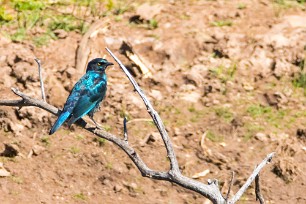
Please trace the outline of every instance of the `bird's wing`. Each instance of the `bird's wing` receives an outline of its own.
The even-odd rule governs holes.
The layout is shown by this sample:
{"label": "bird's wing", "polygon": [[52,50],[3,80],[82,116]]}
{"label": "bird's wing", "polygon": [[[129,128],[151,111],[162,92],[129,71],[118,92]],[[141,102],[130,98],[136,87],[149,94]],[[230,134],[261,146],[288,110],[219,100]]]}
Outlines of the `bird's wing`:
{"label": "bird's wing", "polygon": [[102,96],[101,94],[90,94],[90,92],[89,92],[82,94],[82,95],[77,102],[76,106],[74,107],[71,118],[69,119],[68,124],[70,126],[77,120],[85,115],[93,109],[94,109],[97,103],[97,101],[101,101],[103,97]]}
{"label": "bird's wing", "polygon": [[106,93],[107,88],[106,85],[101,94],[102,97],[96,101],[95,106],[88,112],[88,116],[91,118],[93,118],[94,113],[98,111],[100,106],[100,104],[104,98]]}
{"label": "bird's wing", "polygon": [[68,119],[77,103],[81,95],[85,88],[85,86],[82,86],[82,85],[85,79],[86,81],[86,76],[84,76],[76,83],[71,92],[67,100],[61,113],[52,127],[49,133],[50,135],[52,134],[61,127],[62,124]]}
{"label": "bird's wing", "polygon": [[97,105],[97,103],[101,102],[105,96],[107,84],[106,80],[95,80],[93,81],[92,81],[86,85],[86,89],[82,92],[80,97],[77,102],[72,112],[72,115],[68,122],[69,127],[71,125],[80,118],[87,114],[94,109]]}

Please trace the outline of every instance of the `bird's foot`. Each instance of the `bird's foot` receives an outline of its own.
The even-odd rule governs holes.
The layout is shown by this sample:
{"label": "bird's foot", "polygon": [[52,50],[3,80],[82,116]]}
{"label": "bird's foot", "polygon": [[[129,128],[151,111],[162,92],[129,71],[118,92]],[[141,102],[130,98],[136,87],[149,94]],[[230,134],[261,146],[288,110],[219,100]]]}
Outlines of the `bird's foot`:
{"label": "bird's foot", "polygon": [[104,130],[102,127],[97,124],[94,125],[96,125],[96,129],[103,130]]}
{"label": "bird's foot", "polygon": [[90,117],[90,118],[94,123],[96,125],[96,129],[103,130],[104,130],[94,119]]}

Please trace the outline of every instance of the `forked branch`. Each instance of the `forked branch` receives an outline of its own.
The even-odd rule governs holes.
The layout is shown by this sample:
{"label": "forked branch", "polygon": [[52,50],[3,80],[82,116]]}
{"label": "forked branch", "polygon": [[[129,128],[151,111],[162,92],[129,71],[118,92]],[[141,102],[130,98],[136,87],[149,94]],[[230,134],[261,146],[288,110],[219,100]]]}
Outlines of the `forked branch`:
{"label": "forked branch", "polygon": [[[218,182],[217,180],[208,180],[208,184],[205,184],[187,177],[181,174],[177,160],[173,149],[172,144],[161,119],[157,112],[154,109],[150,102],[137,83],[130,74],[125,67],[115,55],[107,48],[106,49],[116,61],[128,77],[135,89],[145,103],[147,110],[160,133],[165,145],[170,162],[170,170],[162,172],[153,170],[148,167],[134,149],[129,145],[126,124],[126,120],[124,120],[124,138],[122,139],[119,137],[103,130],[97,129],[81,119],[77,122],[77,125],[94,134],[99,137],[109,140],[121,148],[130,158],[137,167],[143,176],[159,180],[164,180],[175,183],[185,188],[201,194],[216,204],[235,203],[241,196],[259,172],[273,157],[274,153],[269,154],[254,171],[246,183],[231,200],[226,200],[222,195],[219,189]],[[0,105],[7,106],[15,106],[19,107],[26,106],[34,106],[45,110],[55,115],[59,115],[60,110],[42,100],[35,99],[30,97],[16,89],[12,88],[12,91],[22,99],[16,100],[0,100]]]}

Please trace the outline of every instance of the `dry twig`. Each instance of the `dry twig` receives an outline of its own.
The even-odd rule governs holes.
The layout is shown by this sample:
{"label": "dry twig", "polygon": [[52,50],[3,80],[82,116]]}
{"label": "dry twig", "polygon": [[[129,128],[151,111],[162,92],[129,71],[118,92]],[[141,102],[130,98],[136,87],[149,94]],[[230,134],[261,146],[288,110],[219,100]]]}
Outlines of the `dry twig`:
{"label": "dry twig", "polygon": [[[159,115],[153,108],[150,102],[144,93],[122,63],[118,60],[110,50],[106,48],[107,50],[116,61],[128,77],[135,89],[145,103],[147,109],[160,133],[165,145],[170,162],[170,169],[167,171],[156,171],[149,168],[133,148],[129,145],[127,136],[126,121],[124,121],[124,139],[119,139],[121,138],[103,130],[97,129],[89,124],[88,124],[81,118],[76,124],[99,137],[106,139],[112,142],[122,149],[130,158],[144,177],[148,177],[152,179],[163,180],[175,183],[185,188],[199,193],[207,198],[215,204],[224,204],[227,202],[220,192],[217,179],[209,180],[207,185],[187,177],[181,174],[177,160],[171,143],[162,121]],[[45,110],[55,115],[59,115],[60,110],[44,101],[35,99],[30,97],[16,89],[12,88],[12,91],[22,99],[16,100],[0,100],[0,105],[7,106],[15,106],[19,107],[26,106],[34,106]],[[235,203],[241,196],[262,168],[271,160],[275,153],[270,153],[254,171],[246,183],[228,203]]]}
{"label": "dry twig", "polygon": [[260,177],[260,172],[255,178],[255,188],[256,202],[257,200],[261,203],[259,204],[265,204],[264,198],[263,197],[261,193],[260,186],[260,181],[259,183]]}
{"label": "dry twig", "polygon": [[37,58],[33,59],[35,60],[38,66],[38,69],[40,81],[40,85],[41,89],[42,98],[46,103],[46,98],[44,90],[44,86],[42,74],[41,61]]}
{"label": "dry twig", "polygon": [[125,116],[123,122],[124,136],[124,141],[128,143],[128,139],[127,126],[127,119]]}
{"label": "dry twig", "polygon": [[229,203],[232,204],[238,201],[242,195],[247,189],[252,182],[259,173],[264,166],[272,160],[272,158],[275,154],[275,152],[268,154],[266,158],[257,166],[251,175],[247,180],[246,182],[239,190],[231,200]]}
{"label": "dry twig", "polygon": [[229,186],[227,194],[225,198],[226,201],[228,201],[232,186],[233,186],[234,180],[234,174],[235,176],[234,171],[232,171],[230,182],[229,181]]}

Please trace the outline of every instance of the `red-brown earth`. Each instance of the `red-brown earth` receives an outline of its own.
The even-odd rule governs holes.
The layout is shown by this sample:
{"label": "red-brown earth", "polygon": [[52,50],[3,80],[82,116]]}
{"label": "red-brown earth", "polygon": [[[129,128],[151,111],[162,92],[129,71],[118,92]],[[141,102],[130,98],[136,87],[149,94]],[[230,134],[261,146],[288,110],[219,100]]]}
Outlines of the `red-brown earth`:
{"label": "red-brown earth", "polygon": [[[293,83],[305,70],[306,22],[305,4],[294,4],[287,6],[266,0],[258,1],[207,1],[157,1],[150,3],[141,2],[119,16],[109,15],[102,17],[83,36],[80,32],[59,30],[58,39],[37,47],[30,41],[15,42],[0,34],[0,64],[2,72],[0,79],[0,99],[18,99],[9,88],[16,87],[33,97],[40,98],[40,87],[35,56],[42,61],[47,102],[61,109],[71,89],[84,70],[87,59],[104,56],[113,61],[103,48],[107,46],[133,71],[137,81],[149,97],[165,124],[173,143],[180,167],[184,175],[191,177],[208,169],[208,174],[197,179],[205,184],[208,179],[218,178],[222,193],[226,193],[231,172],[235,171],[235,180],[231,195],[241,187],[255,167],[269,153],[276,151],[275,159],[261,171],[262,193],[267,203],[306,203],[306,155],[306,111],[305,84]],[[56,117],[41,109],[30,107],[17,108],[0,106],[0,113],[0,161],[11,176],[0,177],[0,203],[210,203],[207,199],[198,194],[165,181],[157,181],[142,177],[139,171],[123,151],[110,142],[102,140],[74,125],[70,130],[66,125],[52,136],[48,136],[48,132]],[[137,151],[149,167],[158,170],[167,170],[169,165],[163,143],[150,119],[143,103],[117,64],[107,71],[109,82],[107,95],[100,112],[95,113],[96,120],[108,131],[121,137],[123,115],[128,117],[129,142]],[[123,40],[129,42],[143,61],[152,71],[152,77],[145,78],[133,63],[118,51]],[[253,184],[238,203],[256,203]],[[146,20],[155,19],[150,23],[135,24],[128,22],[135,14]],[[31,35],[41,32],[38,28],[33,28]],[[147,141],[149,135],[154,139]]]}

